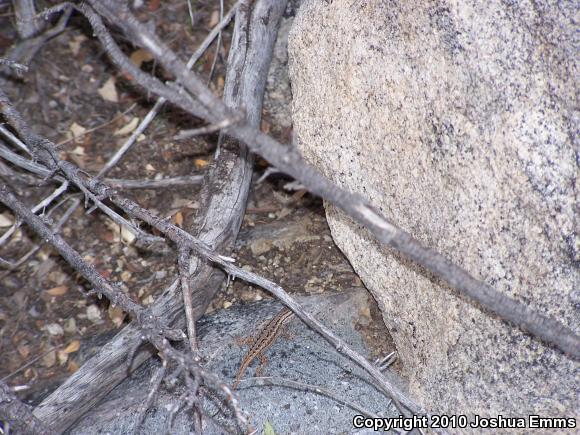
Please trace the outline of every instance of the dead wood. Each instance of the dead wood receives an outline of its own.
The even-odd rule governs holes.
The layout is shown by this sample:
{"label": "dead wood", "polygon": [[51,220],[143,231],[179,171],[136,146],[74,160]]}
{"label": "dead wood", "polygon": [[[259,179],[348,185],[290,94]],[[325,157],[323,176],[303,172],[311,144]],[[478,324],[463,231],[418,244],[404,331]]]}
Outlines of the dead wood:
{"label": "dead wood", "polygon": [[[209,172],[202,193],[204,214],[198,218],[194,226],[196,235],[206,243],[221,252],[229,252],[232,248],[242,220],[251,179],[253,158],[246,147],[231,141],[221,143],[216,152],[216,159]],[[55,422],[52,429],[62,432],[127,376],[125,361],[131,348],[140,343],[142,334],[136,325],[131,324],[122,331],[94,357],[88,361],[58,389],[40,404],[34,412],[42,421]],[[247,47],[247,20],[245,15],[241,20],[237,18],[226,80],[225,102],[239,109],[242,105],[254,125],[259,126],[266,76],[279,21],[286,2],[261,0],[265,10],[274,3],[268,26],[258,26],[262,16],[256,13],[251,22],[253,43]],[[192,296],[194,318],[200,318],[224,279],[224,273],[209,266],[203,261],[193,260],[190,269],[192,276],[190,287],[195,290]],[[173,284],[154,304],[153,312],[173,327],[182,328],[185,324],[183,317],[183,307],[177,285]],[[153,354],[153,350],[149,347],[139,350],[135,355],[131,369],[132,371]]]}
{"label": "dead wood", "polygon": [[[73,164],[59,159],[55,152],[54,145],[45,139],[34,134],[6,97],[0,92],[0,107],[5,117],[31,147],[40,160],[54,171],[60,171],[90,198],[107,198],[130,216],[145,222],[159,231],[175,243],[180,250],[189,249],[210,262],[218,265],[230,275],[234,277],[241,277],[249,282],[256,283],[274,294],[295,311],[304,322],[318,332],[340,352],[361,366],[375,379],[382,390],[392,398],[402,412],[406,412],[400,405],[415,413],[422,414],[426,412],[389,382],[376,368],[307,312],[302,309],[281,287],[257,275],[245,271],[231,263],[232,259],[218,254],[207,244],[129,200],[96,179],[92,179]],[[139,337],[147,340],[166,357],[174,360],[196,379],[202,378],[209,380],[226,394],[229,402],[236,413],[237,420],[242,424],[247,421],[237,407],[237,402],[228,387],[218,381],[200,368],[190,356],[182,354],[169,345],[166,340],[153,331]],[[98,29],[99,35],[116,55],[122,54],[97,16],[90,9],[84,8],[83,12],[90,16],[91,21]],[[187,394],[187,404],[197,404],[196,394],[197,384]],[[264,11],[269,19],[260,19],[261,26],[271,24],[270,9]],[[259,2],[252,14],[258,17],[262,13],[258,8]],[[132,361],[134,347],[129,347],[129,362]],[[118,60],[122,65],[128,62],[123,56]],[[189,386],[193,381],[187,375],[185,379]],[[240,88],[233,87],[234,94],[240,93]],[[148,82],[154,86],[160,85],[153,80]]]}
{"label": "dead wood", "polygon": [[0,433],[6,433],[13,432],[21,434],[32,435],[49,434],[44,426],[32,413],[30,408],[22,403],[14,394],[8,386],[2,381],[0,381],[0,420],[5,426],[0,428]]}
{"label": "dead wood", "polygon": [[[15,10],[17,17],[18,30],[22,40],[13,45],[4,56],[5,60],[9,62],[15,62],[27,68],[40,50],[48,41],[61,33],[65,28],[71,13],[72,9],[68,8],[59,19],[54,26],[47,29],[42,33],[38,34],[43,26],[37,24],[43,24],[35,14],[34,7],[34,2],[31,0],[15,0]],[[20,75],[18,69],[15,74],[8,70],[5,72],[7,76],[16,77]]]}
{"label": "dead wood", "polygon": [[[0,185],[0,201],[6,205],[35,232],[58,251],[61,256],[94,287],[93,293],[103,294],[112,302],[118,305],[131,314],[139,326],[140,340],[150,342],[163,358],[176,365],[188,388],[186,394],[187,402],[190,406],[198,404],[194,399],[198,394],[198,388],[202,382],[226,396],[228,405],[232,407],[238,423],[242,427],[248,427],[248,419],[239,406],[229,387],[215,375],[201,367],[191,354],[181,352],[171,345],[170,341],[182,340],[185,336],[181,330],[168,328],[150,309],[144,308],[127,297],[119,288],[99,274],[95,267],[85,262],[80,255],[59,235],[52,232],[43,219],[33,213],[4,185]],[[0,89],[0,105],[4,115],[21,128],[19,133],[25,136],[26,140],[45,163],[55,165],[69,177],[80,189],[86,189],[79,175],[82,171],[67,162],[63,162],[55,156],[54,145],[46,140],[34,135],[7,98]],[[51,432],[57,431],[52,426],[58,426],[59,422],[44,422]],[[123,201],[139,210],[137,205],[128,200]],[[100,184],[93,179],[92,183]]]}
{"label": "dead wood", "polygon": [[42,21],[40,21],[36,15],[34,0],[13,0],[13,6],[16,19],[16,27],[20,37],[23,39],[27,39],[36,35],[42,28]]}
{"label": "dead wood", "polygon": [[[393,248],[418,264],[459,291],[460,295],[487,313],[508,321],[523,331],[556,348],[576,360],[580,360],[580,337],[559,321],[538,312],[524,303],[507,296],[474,277],[468,272],[438,252],[424,245],[384,216],[360,195],[343,190],[305,161],[295,149],[286,147],[247,122],[241,122],[224,130],[228,135],[243,142],[273,165],[298,180],[312,192],[331,202],[364,226],[385,246]],[[125,5],[109,0],[88,0],[94,10],[112,22],[116,22],[131,41],[149,51],[179,82],[189,93],[189,99],[180,94],[176,96],[149,77],[133,76],[141,85],[168,98],[172,102],[187,111],[212,123],[237,118],[240,114],[224,104],[213,94],[196,74],[187,71],[183,62],[152,32],[148,30],[136,19]],[[115,64],[133,74],[132,67],[119,54],[108,39],[97,32]],[[93,28],[100,29],[98,20],[89,16]]]}
{"label": "dead wood", "polygon": [[[359,221],[365,223],[384,244],[394,247],[445,279],[457,288],[489,309],[544,340],[554,344],[572,356],[578,358],[579,341],[577,336],[554,320],[540,315],[521,304],[498,293],[490,287],[476,280],[460,268],[448,262],[443,256],[424,247],[384,218],[362,198],[339,189],[303,162],[299,155],[282,147],[266,135],[261,134],[250,121],[226,128],[231,136],[242,140],[285,171],[294,176],[313,191],[334,202]],[[166,69],[173,71],[190,93],[187,97],[169,88],[159,88],[158,92],[166,95],[177,105],[203,117],[210,123],[217,124],[225,120],[240,119],[240,111],[233,111],[228,107],[215,103],[204,88],[200,88],[195,76],[178,69],[181,65],[175,57],[165,61]],[[214,247],[184,234],[175,232],[173,240],[187,240],[184,244],[232,274],[262,285],[277,294],[290,306],[298,310],[281,292],[277,293],[270,289],[276,285],[251,274],[246,274],[209,250]],[[162,62],[165,54],[157,40],[133,22],[125,10],[120,9],[120,17],[126,19],[127,28],[134,32],[136,40],[149,48]],[[201,276],[204,268],[208,267],[210,277],[216,273],[200,260],[195,260],[190,267],[190,271],[199,271]],[[155,221],[155,217],[141,214],[141,218],[157,228],[163,228],[169,233],[175,230]],[[114,4],[104,1],[109,11],[101,8],[99,12],[105,16],[111,16]],[[119,206],[128,210],[131,205],[117,198]],[[159,83],[149,80],[146,85],[158,89]],[[58,169],[68,174],[66,165],[59,165]],[[344,350],[341,342],[334,342],[339,351]],[[228,141],[224,141],[219,149],[227,149]],[[203,229],[204,221],[202,216],[197,222]],[[204,299],[198,302],[200,307],[209,302]],[[98,22],[93,15],[91,23],[98,26]],[[97,9],[102,6],[93,1],[93,6]],[[308,323],[308,315],[299,316]],[[216,275],[219,281],[223,276],[221,272]],[[255,41],[248,36],[245,42]],[[109,40],[107,48],[113,51]],[[203,231],[197,235],[202,238]],[[82,180],[76,184],[82,186]],[[212,227],[206,230],[211,233]],[[16,125],[17,129],[24,126]]]}

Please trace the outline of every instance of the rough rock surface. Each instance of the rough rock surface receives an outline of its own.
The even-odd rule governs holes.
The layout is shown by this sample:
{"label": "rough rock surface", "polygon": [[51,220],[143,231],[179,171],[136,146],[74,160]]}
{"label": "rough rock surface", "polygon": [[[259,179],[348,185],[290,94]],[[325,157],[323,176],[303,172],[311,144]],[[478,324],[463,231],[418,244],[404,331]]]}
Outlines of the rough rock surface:
{"label": "rough rock surface", "polygon": [[[339,185],[364,194],[376,207],[425,244],[437,250],[495,288],[559,320],[580,334],[580,243],[578,235],[579,174],[578,151],[579,112],[577,103],[579,38],[573,18],[578,2],[519,1],[441,0],[432,2],[336,0],[332,2],[306,0],[299,12],[289,42],[294,124],[297,145],[305,157]],[[334,238],[379,303],[402,357],[413,395],[431,410],[451,414],[521,416],[534,412],[544,416],[578,416],[579,365],[460,298],[453,291],[393,252],[379,248],[368,233],[328,205],[327,214]]]}
{"label": "rough rock surface", "polygon": [[[252,417],[252,425],[262,434],[267,421],[277,434],[340,433],[369,433],[352,429],[352,418],[360,412],[347,405],[349,401],[371,412],[394,418],[399,413],[362,370],[347,361],[335,351],[319,336],[295,318],[288,326],[288,330],[294,337],[293,341],[280,337],[267,352],[269,362],[261,376],[274,376],[312,386],[319,385],[334,393],[338,401],[310,391],[279,386],[262,386],[254,376],[258,364],[254,363],[247,371],[236,393],[239,406]],[[241,348],[235,344],[235,337],[244,338],[265,320],[273,316],[282,307],[271,300],[215,312],[202,318],[197,325],[203,357],[207,364],[206,368],[224,379],[233,381],[247,348]],[[151,378],[160,365],[158,360],[151,359],[118,386],[97,406],[80,419],[70,433],[75,434],[135,434],[135,424],[140,408],[149,394]],[[369,311],[368,294],[363,288],[357,288],[340,293],[297,298],[300,303],[360,353],[368,354],[360,328],[370,319],[364,313]],[[168,391],[164,384],[139,433],[146,434],[167,433],[168,411],[184,391],[180,386]],[[218,418],[213,422],[209,419],[202,433],[209,435],[238,433],[229,421]],[[179,413],[171,430],[171,434],[191,434],[193,423],[190,413]],[[389,369],[385,374],[390,381],[400,388],[405,388],[400,378]],[[208,398],[205,402],[207,415],[219,414]]]}

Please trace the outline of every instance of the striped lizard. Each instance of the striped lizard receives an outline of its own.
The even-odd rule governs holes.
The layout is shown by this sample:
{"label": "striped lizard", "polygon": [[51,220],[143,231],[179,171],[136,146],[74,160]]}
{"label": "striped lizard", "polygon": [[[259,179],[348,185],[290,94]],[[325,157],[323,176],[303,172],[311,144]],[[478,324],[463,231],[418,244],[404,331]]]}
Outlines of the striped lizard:
{"label": "striped lizard", "polygon": [[266,324],[253,341],[250,348],[241,363],[240,367],[233,385],[233,389],[236,389],[245,371],[254,359],[259,357],[263,363],[265,360],[263,353],[270,347],[282,332],[286,324],[293,318],[294,314],[291,310],[285,307]]}

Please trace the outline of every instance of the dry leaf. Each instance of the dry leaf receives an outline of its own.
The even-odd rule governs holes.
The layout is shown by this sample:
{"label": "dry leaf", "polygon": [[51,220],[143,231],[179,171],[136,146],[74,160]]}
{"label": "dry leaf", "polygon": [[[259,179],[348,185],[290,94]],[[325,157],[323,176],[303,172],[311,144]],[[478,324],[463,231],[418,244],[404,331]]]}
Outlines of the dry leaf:
{"label": "dry leaf", "polygon": [[67,293],[68,289],[68,287],[66,286],[57,286],[59,287],[54,287],[48,290],[46,290],[46,293],[51,296],[61,296]]}
{"label": "dry leaf", "polygon": [[73,353],[76,352],[80,349],[80,341],[78,340],[72,340],[63,351],[64,352],[67,354]]}
{"label": "dry leaf", "polygon": [[181,212],[177,212],[174,217],[174,224],[181,228],[183,223],[183,215]]}
{"label": "dry leaf", "polygon": [[27,359],[30,354],[30,346],[26,344],[22,345],[17,346],[17,350],[22,359]]}
{"label": "dry leaf", "polygon": [[1,214],[0,215],[0,228],[3,228],[12,226],[14,222],[14,220],[13,216],[8,213],[3,213]]}
{"label": "dry leaf", "polygon": [[103,233],[102,238],[106,241],[110,243],[113,242],[117,243],[121,240],[120,236],[121,230],[121,226],[115,222],[109,219],[105,219],[105,225],[111,230],[111,234]]}
{"label": "dry leaf", "polygon": [[145,168],[147,171],[151,171],[152,172],[156,170],[154,166],[148,163]]}
{"label": "dry leaf", "polygon": [[116,89],[114,77],[110,77],[101,88],[97,89],[99,94],[104,100],[117,103],[118,101],[118,94]]}
{"label": "dry leaf", "polygon": [[73,55],[73,56],[77,56],[79,54],[81,43],[88,39],[85,36],[81,34],[72,38],[72,41],[69,42],[69,47]]}
{"label": "dry leaf", "polygon": [[59,364],[59,366],[63,366],[68,360],[68,354],[61,350],[57,352],[57,357]]}
{"label": "dry leaf", "polygon": [[137,127],[139,123],[139,118],[137,117],[133,117],[129,123],[114,132],[114,136],[125,136],[131,134]]}
{"label": "dry leaf", "polygon": [[76,321],[74,318],[70,318],[65,321],[64,328],[65,332],[69,334],[73,334],[76,333],[76,329],[77,329],[76,325]]}
{"label": "dry leaf", "polygon": [[[86,128],[80,125],[75,122],[73,122],[73,123],[69,128],[69,130],[72,134],[75,139],[85,134],[87,130]],[[84,154],[84,149],[83,152]]]}
{"label": "dry leaf", "polygon": [[196,159],[195,158],[194,163],[198,168],[202,168],[206,167],[209,163],[209,161],[202,159]]}
{"label": "dry leaf", "polygon": [[154,59],[152,55],[147,51],[143,49],[138,49],[131,54],[130,59],[137,67],[141,67],[142,63],[145,62],[151,61]]}
{"label": "dry leaf", "polygon": [[68,279],[68,275],[60,271],[53,270],[48,274],[47,279],[55,283],[55,286],[59,286],[64,285],[64,284]]}
{"label": "dry leaf", "polygon": [[53,366],[56,362],[56,353],[53,349],[43,357],[41,361],[41,365],[44,367],[49,368]]}
{"label": "dry leaf", "polygon": [[110,306],[108,310],[109,317],[113,323],[117,328],[121,326],[126,316],[126,314],[120,307],[116,306],[115,307],[111,306]]}
{"label": "dry leaf", "polygon": [[121,238],[125,243],[129,245],[133,243],[136,238],[135,234],[127,227],[123,224],[121,227]]}
{"label": "dry leaf", "polygon": [[73,154],[79,156],[85,156],[85,151],[84,147],[80,146],[77,146],[77,147],[68,153]]}
{"label": "dry leaf", "polygon": [[59,336],[64,335],[64,331],[62,327],[62,326],[57,323],[50,323],[52,324],[47,324],[44,328],[49,334],[55,336]]}
{"label": "dry leaf", "polygon": [[365,317],[367,319],[371,319],[371,314],[369,306],[365,305],[364,308],[359,309],[359,314],[361,317]]}
{"label": "dry leaf", "polygon": [[70,373],[74,373],[79,369],[79,365],[76,361],[72,360],[70,360],[66,370]]}

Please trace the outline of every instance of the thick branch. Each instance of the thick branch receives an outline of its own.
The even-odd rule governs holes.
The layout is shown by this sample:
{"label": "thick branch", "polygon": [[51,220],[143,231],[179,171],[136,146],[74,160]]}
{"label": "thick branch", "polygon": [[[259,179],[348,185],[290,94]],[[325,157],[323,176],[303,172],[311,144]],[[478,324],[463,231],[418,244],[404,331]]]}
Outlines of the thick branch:
{"label": "thick branch", "polygon": [[19,36],[23,39],[31,38],[37,34],[41,27],[41,23],[36,16],[36,12],[34,2],[34,0],[13,0],[14,11],[16,18],[16,25]]}
{"label": "thick branch", "polygon": [[[206,178],[202,192],[204,214],[197,219],[197,226],[191,230],[207,244],[225,253],[229,252],[235,241],[242,220],[252,174],[252,157],[245,147],[240,147],[236,143],[229,142],[219,146],[215,159]],[[51,422],[56,430],[62,430],[68,427],[128,375],[123,363],[130,348],[140,341],[141,334],[137,326],[132,323],[119,333],[94,357],[88,361],[57,390],[41,403],[35,410],[35,414],[44,421]],[[238,89],[236,100],[228,100],[228,104],[244,107],[248,116],[254,119],[253,123],[257,126],[261,115],[263,92],[268,68],[280,18],[286,1],[260,0],[263,9],[273,8],[267,26],[257,26],[263,16],[255,14],[250,22],[253,30],[250,38],[246,37],[247,15],[237,15],[226,80],[226,96],[233,93],[229,89]],[[194,318],[200,318],[225,277],[223,272],[195,259],[190,272],[196,271],[190,283],[190,288],[194,289],[192,296],[192,307]],[[178,286],[175,282],[155,303],[152,309],[155,314],[174,327],[184,327],[183,305],[178,290]],[[150,348],[144,348],[134,357],[132,369],[136,368],[153,354]],[[245,46],[249,38],[253,42],[250,47]],[[74,404],[66,399],[75,396]]]}
{"label": "thick branch", "polygon": [[[557,320],[541,314],[522,303],[499,292],[490,286],[474,277],[439,253],[425,246],[383,216],[363,197],[340,188],[310,165],[293,149],[284,146],[247,122],[230,127],[226,130],[229,135],[245,143],[255,152],[283,171],[297,179],[312,192],[331,202],[369,229],[381,243],[395,249],[444,280],[469,300],[477,302],[485,310],[497,315],[548,344],[554,346],[576,360],[580,359],[580,337]],[[89,0],[90,4],[102,15],[122,26],[123,31],[134,43],[147,49],[167,70],[171,72],[184,87],[202,106],[201,110],[191,110],[192,114],[203,118],[210,122],[218,122],[224,119],[234,119],[241,115],[229,108],[215,96],[194,73],[187,71],[183,62],[154,34],[146,29],[131,13],[126,5],[110,0]]]}

